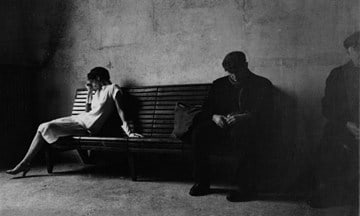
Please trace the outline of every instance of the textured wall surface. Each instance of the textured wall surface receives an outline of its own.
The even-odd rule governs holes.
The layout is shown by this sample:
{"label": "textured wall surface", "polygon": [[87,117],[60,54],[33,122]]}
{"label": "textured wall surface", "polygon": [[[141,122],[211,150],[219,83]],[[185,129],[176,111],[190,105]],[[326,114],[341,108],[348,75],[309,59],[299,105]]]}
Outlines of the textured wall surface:
{"label": "textured wall surface", "polygon": [[270,79],[277,88],[275,98],[277,105],[276,142],[275,151],[282,150],[276,157],[288,163],[277,163],[282,172],[293,172],[290,176],[293,180],[298,179],[306,172],[307,162],[319,140],[324,120],[320,111],[320,100],[323,94],[325,80],[331,69],[347,60],[342,44],[344,38],[359,28],[359,1],[311,0],[166,0],[86,0],[56,0],[52,1],[36,0],[29,3],[23,0],[22,7],[23,32],[27,36],[23,46],[27,55],[25,63],[43,66],[39,79],[40,89],[39,96],[42,102],[40,111],[42,120],[69,114],[75,87],[84,86],[86,73],[95,66],[105,66],[110,70],[113,82],[123,85],[146,85],[163,84],[206,83],[226,74],[221,66],[221,62],[226,53],[235,50],[242,50],[247,54],[251,71]]}

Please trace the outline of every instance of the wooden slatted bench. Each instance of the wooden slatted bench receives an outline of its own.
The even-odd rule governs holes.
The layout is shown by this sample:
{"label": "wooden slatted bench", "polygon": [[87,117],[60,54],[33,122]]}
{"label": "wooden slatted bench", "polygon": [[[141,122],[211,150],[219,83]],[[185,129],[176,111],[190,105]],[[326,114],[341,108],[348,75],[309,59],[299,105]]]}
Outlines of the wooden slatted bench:
{"label": "wooden slatted bench", "polygon": [[171,134],[174,127],[174,110],[176,103],[180,102],[189,105],[201,105],[206,97],[210,88],[210,84],[194,84],[190,85],[171,85],[165,86],[137,87],[128,89],[129,94],[134,96],[140,100],[140,108],[138,117],[140,127],[136,129],[146,137],[140,139],[132,138],[128,139],[128,149],[130,161],[131,161],[132,179],[136,181],[136,165],[135,161],[137,153],[176,153],[181,154],[187,151],[191,150],[191,145],[188,143],[172,137]]}
{"label": "wooden slatted bench", "polygon": [[[124,108],[130,124],[133,130],[144,135],[144,138],[126,138],[121,130],[119,118],[115,111],[98,136],[83,136],[69,137],[59,140],[59,143],[50,147],[46,152],[47,157],[48,173],[52,172],[51,152],[53,148],[72,149],[77,149],[84,163],[88,163],[88,150],[114,151],[127,152],[132,179],[136,181],[136,164],[135,158],[138,153],[181,153],[191,150],[191,145],[188,143],[171,136],[174,126],[174,110],[176,103],[180,102],[189,105],[201,105],[206,97],[211,84],[189,84],[185,85],[173,85],[133,87],[122,88],[124,95],[119,103],[124,104]],[[87,89],[77,89],[73,107],[72,115],[76,115],[85,111]]]}

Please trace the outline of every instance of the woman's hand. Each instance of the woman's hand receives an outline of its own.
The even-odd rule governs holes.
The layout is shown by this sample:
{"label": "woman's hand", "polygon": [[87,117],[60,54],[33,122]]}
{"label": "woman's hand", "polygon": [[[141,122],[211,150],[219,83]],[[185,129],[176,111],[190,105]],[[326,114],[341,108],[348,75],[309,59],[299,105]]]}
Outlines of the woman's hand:
{"label": "woman's hand", "polygon": [[89,93],[90,92],[93,90],[92,87],[91,83],[89,82],[88,81],[85,85],[85,86]]}
{"label": "woman's hand", "polygon": [[87,102],[86,100],[87,104],[91,104],[92,98],[93,93],[92,95],[93,90],[91,85],[88,81],[85,86],[88,92],[87,95]]}
{"label": "woman's hand", "polygon": [[128,122],[123,122],[123,125],[121,126],[126,135],[131,138],[139,138],[143,137],[143,135],[136,133],[131,132],[131,131],[127,123]]}
{"label": "woman's hand", "polygon": [[128,136],[128,137],[133,138],[141,138],[144,136],[138,133],[130,133]]}
{"label": "woman's hand", "polygon": [[351,122],[347,122],[346,125],[346,127],[351,134],[355,137],[355,139],[359,140],[360,136],[360,132],[359,127],[357,127],[355,123]]}

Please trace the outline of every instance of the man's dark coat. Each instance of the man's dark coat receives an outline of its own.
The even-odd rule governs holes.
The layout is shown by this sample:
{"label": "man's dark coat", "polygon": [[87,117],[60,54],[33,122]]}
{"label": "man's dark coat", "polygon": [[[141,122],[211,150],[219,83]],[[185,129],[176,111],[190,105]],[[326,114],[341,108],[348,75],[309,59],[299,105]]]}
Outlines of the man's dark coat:
{"label": "man's dark coat", "polygon": [[318,170],[319,174],[323,180],[330,180],[333,178],[348,178],[352,179],[357,178],[358,166],[358,147],[359,143],[349,131],[346,127],[346,122],[352,122],[359,126],[359,68],[354,66],[355,65],[351,61],[346,64],[332,70],[326,81],[326,85],[324,98],[322,100],[322,112],[327,120],[324,130],[319,154],[318,155],[319,160],[318,162],[319,166]]}
{"label": "man's dark coat", "polygon": [[273,93],[272,83],[267,79],[257,75],[249,71],[249,76],[246,82],[242,86],[238,86],[231,83],[228,76],[220,78],[214,81],[210,90],[208,97],[203,106],[202,120],[211,120],[212,115],[216,114],[225,115],[232,113],[247,113],[252,123],[257,130],[262,133],[268,132],[265,128],[269,129],[271,122],[273,107],[272,95]]}

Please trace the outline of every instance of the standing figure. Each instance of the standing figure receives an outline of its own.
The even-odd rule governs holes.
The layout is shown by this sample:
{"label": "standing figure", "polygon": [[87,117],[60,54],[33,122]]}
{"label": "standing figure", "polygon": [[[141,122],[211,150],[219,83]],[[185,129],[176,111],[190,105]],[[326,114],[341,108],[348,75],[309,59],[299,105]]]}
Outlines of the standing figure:
{"label": "standing figure", "polygon": [[360,63],[359,38],[360,32],[356,32],[346,38],[343,44],[350,59],[346,64],[332,70],[326,81],[325,95],[322,100],[322,112],[327,121],[323,132],[323,136],[318,153],[318,163],[315,176],[315,193],[311,204],[314,206],[321,206],[326,205],[332,202],[331,200],[343,200],[349,198],[356,202],[356,198],[358,194],[357,188],[359,183],[358,178],[359,168],[358,164],[359,142],[359,89]]}
{"label": "standing figure", "polygon": [[60,137],[69,136],[79,136],[93,134],[97,134],[100,130],[113,111],[116,110],[122,122],[122,128],[127,136],[132,137],[141,137],[141,135],[136,133],[131,132],[127,123],[122,107],[118,99],[122,94],[121,89],[116,85],[111,83],[108,70],[102,67],[95,67],[87,74],[88,82],[87,86],[88,90],[87,101],[87,106],[88,108],[91,102],[91,110],[75,116],[71,116],[60,118],[44,123],[40,124],[37,131],[25,156],[19,164],[14,168],[5,172],[14,176],[22,171],[24,177],[30,169],[30,164],[33,159],[40,149],[46,145],[55,143]]}
{"label": "standing figure", "polygon": [[256,152],[257,138],[265,134],[264,130],[268,124],[268,118],[272,108],[272,83],[266,78],[256,75],[249,70],[245,54],[239,51],[228,53],[223,61],[222,65],[224,69],[229,75],[218,79],[213,82],[208,97],[203,106],[203,111],[196,120],[192,134],[192,142],[194,146],[194,175],[195,183],[190,191],[190,196],[201,196],[210,193],[210,178],[209,174],[210,168],[208,163],[211,152],[229,149],[234,152],[239,160],[239,164],[236,179],[239,189],[231,193],[226,197],[230,201],[240,201],[251,197],[253,190],[253,184],[255,168],[254,164]]}

